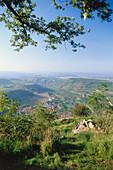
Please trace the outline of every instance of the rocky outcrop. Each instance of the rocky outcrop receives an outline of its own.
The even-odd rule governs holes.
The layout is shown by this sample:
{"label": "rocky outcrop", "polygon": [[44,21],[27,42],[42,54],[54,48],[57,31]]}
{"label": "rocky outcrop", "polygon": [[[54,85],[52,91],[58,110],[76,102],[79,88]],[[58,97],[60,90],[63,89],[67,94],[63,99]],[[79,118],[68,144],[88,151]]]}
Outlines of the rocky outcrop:
{"label": "rocky outcrop", "polygon": [[79,123],[73,128],[72,133],[78,133],[83,131],[87,131],[87,130],[95,128],[95,124],[93,123],[91,119],[87,120],[84,119],[84,120]]}

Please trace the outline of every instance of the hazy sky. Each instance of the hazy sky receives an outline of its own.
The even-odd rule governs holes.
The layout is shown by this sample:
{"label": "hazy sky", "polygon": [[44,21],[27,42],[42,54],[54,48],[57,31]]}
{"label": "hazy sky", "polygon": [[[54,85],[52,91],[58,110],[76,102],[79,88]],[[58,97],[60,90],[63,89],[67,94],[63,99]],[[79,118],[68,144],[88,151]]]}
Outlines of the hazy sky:
{"label": "hazy sky", "polygon": [[[86,31],[89,27],[91,30],[91,32],[76,38],[76,41],[86,45],[87,49],[78,49],[77,53],[72,52],[71,47],[66,43],[58,47],[56,51],[49,50],[45,51],[43,42],[41,37],[35,37],[38,42],[38,46],[34,47],[28,46],[30,47],[25,48],[19,52],[14,52],[12,47],[10,45],[11,32],[6,28],[5,28],[3,23],[0,23],[0,71],[8,71],[31,72],[45,71],[56,72],[94,72],[109,73],[113,73],[113,22],[109,23],[105,22],[101,23],[101,20],[97,18],[94,20],[89,20],[83,21],[85,20],[80,19],[78,11],[75,12],[75,10],[71,8],[67,8],[64,13],[64,17],[66,13],[69,16],[74,16],[77,21],[81,23],[81,25],[85,25]],[[52,0],[41,0],[38,5],[37,9],[37,13],[40,17],[42,14],[47,20],[52,19],[60,13],[59,11],[56,11],[52,5]],[[113,9],[113,4],[112,0],[109,1]],[[113,20],[113,15],[112,18]]]}

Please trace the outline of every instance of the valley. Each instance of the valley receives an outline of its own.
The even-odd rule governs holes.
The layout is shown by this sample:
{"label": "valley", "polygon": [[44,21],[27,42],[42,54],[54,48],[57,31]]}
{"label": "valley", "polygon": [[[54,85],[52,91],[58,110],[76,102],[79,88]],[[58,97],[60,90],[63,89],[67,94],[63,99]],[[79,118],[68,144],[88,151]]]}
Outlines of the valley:
{"label": "valley", "polygon": [[102,82],[106,83],[107,82],[108,89],[109,89],[106,93],[106,94],[110,99],[111,103],[113,103],[113,81],[95,79],[83,78],[77,78],[61,77],[50,76],[44,75],[46,76],[26,76],[21,78],[0,78],[0,91],[4,91],[8,96],[8,97],[17,101],[19,101],[21,110],[23,110],[23,107],[26,111],[27,113],[27,108],[32,107],[34,106],[36,102],[40,102],[44,103],[44,107],[48,109],[49,110],[53,109],[54,110],[58,113],[60,117],[64,117],[72,115],[71,114],[71,109],[75,103],[79,105],[80,103],[86,104],[88,101],[88,96],[94,91],[100,87]]}

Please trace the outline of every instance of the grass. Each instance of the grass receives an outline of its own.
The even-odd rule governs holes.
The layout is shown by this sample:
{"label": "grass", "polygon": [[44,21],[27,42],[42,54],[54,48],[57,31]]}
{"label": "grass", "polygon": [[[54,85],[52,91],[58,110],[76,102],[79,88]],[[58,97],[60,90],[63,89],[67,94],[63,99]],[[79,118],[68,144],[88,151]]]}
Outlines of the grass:
{"label": "grass", "polygon": [[[74,118],[68,119],[64,119],[54,122],[53,131],[57,134],[55,138],[46,137],[41,144],[41,147],[38,146],[38,142],[35,146],[32,146],[21,153],[14,154],[14,153],[3,152],[2,148],[0,148],[2,158],[1,156],[2,169],[5,170],[5,168],[24,169],[30,169],[28,170],[37,169],[78,169],[76,170],[83,169],[96,169],[100,170],[105,169],[113,169],[113,129],[112,125],[113,121],[113,115],[111,115],[110,120],[110,125],[108,126],[109,130],[109,133],[106,133],[106,132],[102,130],[100,131],[95,129],[90,131],[78,133],[79,134],[72,134],[71,132],[74,126],[77,122],[79,122],[85,118],[79,118],[79,117],[75,119]],[[93,117],[94,121],[97,122],[100,117]]]}

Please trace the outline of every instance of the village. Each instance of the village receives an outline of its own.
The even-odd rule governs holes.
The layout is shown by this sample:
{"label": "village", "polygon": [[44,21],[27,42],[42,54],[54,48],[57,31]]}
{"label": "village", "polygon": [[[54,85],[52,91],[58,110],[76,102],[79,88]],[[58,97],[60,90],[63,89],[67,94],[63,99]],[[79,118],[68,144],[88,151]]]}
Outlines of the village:
{"label": "village", "polygon": [[[74,107],[74,103],[69,99],[62,98],[56,95],[57,96],[53,96],[47,100],[47,101],[43,103],[43,107],[51,112],[51,110],[56,112],[59,118],[65,118],[70,117],[72,116],[71,109],[75,108]],[[30,106],[23,105],[20,107],[20,111],[18,111],[22,114],[28,115],[29,114],[33,113],[33,112],[35,108],[35,104],[34,106]],[[77,96],[77,100],[80,101],[81,99],[80,100],[81,96],[83,98],[87,98],[89,94],[87,93],[79,93],[80,97],[79,99]]]}

